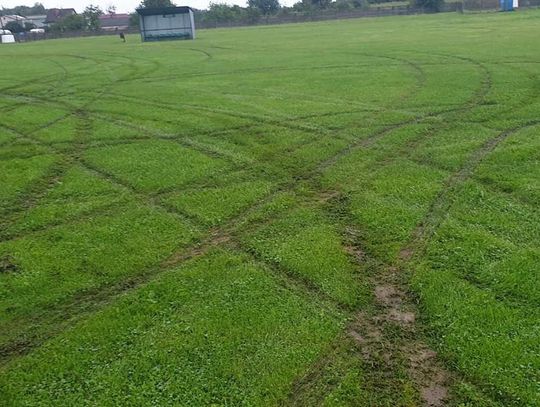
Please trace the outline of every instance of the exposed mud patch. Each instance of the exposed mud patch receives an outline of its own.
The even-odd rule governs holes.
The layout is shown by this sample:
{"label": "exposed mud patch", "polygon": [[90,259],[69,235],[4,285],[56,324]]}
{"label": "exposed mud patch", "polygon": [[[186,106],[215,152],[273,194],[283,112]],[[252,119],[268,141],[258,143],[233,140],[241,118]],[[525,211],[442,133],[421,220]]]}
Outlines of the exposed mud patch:
{"label": "exposed mud patch", "polygon": [[432,386],[425,388],[421,389],[421,395],[427,406],[436,407],[443,406],[448,394],[448,389],[444,386],[433,384]]}
{"label": "exposed mud patch", "polygon": [[409,311],[403,311],[395,309],[391,309],[388,315],[389,319],[398,323],[408,325],[408,324],[412,324],[415,322],[416,318],[414,313]]}
{"label": "exposed mud patch", "polygon": [[[415,405],[420,405],[433,407],[444,406],[448,397],[448,388],[451,378],[437,357],[437,353],[424,342],[416,320],[415,305],[408,295],[407,287],[403,281],[398,265],[388,265],[380,268],[378,273],[373,277],[373,294],[376,305],[372,314],[359,312],[348,328],[348,335],[359,345],[360,353],[376,382],[382,383],[389,388],[398,389],[405,373],[408,382],[416,391]],[[413,256],[415,251],[411,250],[406,255]]]}
{"label": "exposed mud patch", "polygon": [[365,253],[360,247],[351,245],[348,245],[344,247],[346,252],[352,257],[353,257],[355,261],[360,262],[364,261],[366,255]]}
{"label": "exposed mud patch", "polygon": [[413,380],[418,384],[421,398],[426,406],[444,406],[448,396],[448,389],[450,376],[437,359],[437,353],[432,350],[422,343],[418,343],[405,347],[403,351],[409,361],[409,373]]}
{"label": "exposed mud patch", "polygon": [[404,261],[410,260],[412,257],[414,253],[414,251],[412,248],[408,247],[407,247],[403,249],[402,249],[399,254],[399,258]]}
{"label": "exposed mud patch", "polygon": [[0,275],[7,274],[11,274],[16,273],[20,271],[18,266],[15,264],[14,260],[11,256],[7,255],[9,256],[0,257]]}
{"label": "exposed mud patch", "polygon": [[396,306],[400,304],[402,300],[403,293],[399,292],[393,285],[376,285],[374,292],[376,300],[381,304],[385,306]]}
{"label": "exposed mud patch", "polygon": [[340,193],[338,191],[332,190],[328,190],[318,193],[317,198],[318,202],[323,203],[325,203],[329,201],[338,199],[340,197]]}

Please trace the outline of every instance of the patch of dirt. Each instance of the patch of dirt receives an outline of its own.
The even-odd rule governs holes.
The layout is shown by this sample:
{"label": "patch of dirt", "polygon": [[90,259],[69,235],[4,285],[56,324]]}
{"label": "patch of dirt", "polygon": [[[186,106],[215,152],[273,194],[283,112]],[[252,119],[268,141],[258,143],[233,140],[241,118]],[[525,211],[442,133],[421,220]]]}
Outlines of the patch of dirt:
{"label": "patch of dirt", "polygon": [[414,250],[408,246],[400,251],[399,256],[400,259],[406,261],[411,259],[414,254]]}
{"label": "patch of dirt", "polygon": [[351,245],[347,245],[343,247],[345,248],[345,250],[349,255],[353,257],[355,261],[359,262],[363,262],[365,259],[366,255],[365,253],[360,247]]}
{"label": "patch of dirt", "polygon": [[409,361],[409,373],[412,379],[418,384],[421,398],[426,406],[435,407],[444,406],[448,395],[448,383],[450,379],[449,375],[437,359],[437,353],[432,350],[422,343],[410,344],[402,350]]}
{"label": "patch of dirt", "polygon": [[407,311],[403,311],[396,309],[391,309],[388,315],[389,319],[398,323],[408,325],[408,324],[412,324],[416,321],[415,315],[413,312]]}
{"label": "patch of dirt", "polygon": [[425,365],[425,363],[433,359],[437,356],[436,352],[432,350],[427,348],[417,350],[414,354],[409,355],[410,362],[412,367],[419,368]]}
{"label": "patch of dirt", "polygon": [[10,255],[0,258],[0,275],[3,274],[11,274],[19,272],[19,270],[18,266],[14,263],[14,260]]}
{"label": "patch of dirt", "polygon": [[399,305],[402,301],[403,294],[399,291],[392,285],[376,285],[374,292],[376,300],[381,304],[385,306],[395,306]]}
{"label": "patch of dirt", "polygon": [[360,334],[354,330],[352,330],[352,329],[348,331],[348,335],[358,343],[360,344],[364,344],[366,341],[366,339]]}
{"label": "patch of dirt", "polygon": [[331,200],[336,199],[341,195],[338,191],[330,190],[329,191],[325,191],[318,193],[317,197],[318,202],[323,203],[325,203]]}
{"label": "patch of dirt", "polygon": [[421,389],[421,395],[427,406],[432,406],[434,407],[443,406],[448,393],[448,389],[446,387],[435,384],[429,387]]}
{"label": "patch of dirt", "polygon": [[[374,279],[373,294],[378,305],[373,315],[368,315],[360,311],[348,327],[348,335],[359,345],[361,354],[367,365],[374,369],[375,380],[384,380],[389,387],[399,381],[399,370],[403,369],[407,372],[408,379],[413,383],[422,405],[432,407],[444,406],[448,397],[448,387],[451,377],[437,357],[437,353],[432,350],[422,340],[416,324],[415,306],[407,294],[406,288],[401,281],[402,277],[398,266],[393,265],[380,268],[380,272]],[[404,256],[413,256],[413,250],[404,251]],[[387,335],[387,328],[397,336],[395,337]]]}

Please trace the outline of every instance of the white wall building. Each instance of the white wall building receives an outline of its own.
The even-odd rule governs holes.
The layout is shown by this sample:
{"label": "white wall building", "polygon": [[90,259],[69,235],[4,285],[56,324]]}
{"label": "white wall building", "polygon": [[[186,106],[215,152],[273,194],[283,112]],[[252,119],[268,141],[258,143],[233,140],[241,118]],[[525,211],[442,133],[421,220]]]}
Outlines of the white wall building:
{"label": "white wall building", "polygon": [[23,26],[26,19],[25,17],[17,15],[3,15],[5,16],[0,16],[0,29],[4,27],[7,23],[12,22],[17,22]]}

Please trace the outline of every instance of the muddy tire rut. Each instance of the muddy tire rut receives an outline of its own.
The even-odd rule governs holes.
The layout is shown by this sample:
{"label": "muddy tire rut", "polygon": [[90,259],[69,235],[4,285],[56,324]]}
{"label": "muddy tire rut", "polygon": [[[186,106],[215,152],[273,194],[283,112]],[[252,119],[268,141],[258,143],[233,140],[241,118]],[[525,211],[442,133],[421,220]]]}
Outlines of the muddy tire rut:
{"label": "muddy tire rut", "polygon": [[348,329],[349,336],[359,344],[362,356],[367,365],[376,366],[383,363],[382,368],[389,371],[396,370],[396,364],[400,363],[406,368],[406,373],[418,392],[419,400],[424,406],[444,406],[448,397],[452,376],[444,367],[437,357],[437,353],[428,346],[422,339],[422,333],[416,322],[417,313],[415,306],[409,298],[400,276],[400,269],[390,265],[379,275],[374,278],[378,281],[374,284],[375,311],[370,314],[363,312],[358,313]]}

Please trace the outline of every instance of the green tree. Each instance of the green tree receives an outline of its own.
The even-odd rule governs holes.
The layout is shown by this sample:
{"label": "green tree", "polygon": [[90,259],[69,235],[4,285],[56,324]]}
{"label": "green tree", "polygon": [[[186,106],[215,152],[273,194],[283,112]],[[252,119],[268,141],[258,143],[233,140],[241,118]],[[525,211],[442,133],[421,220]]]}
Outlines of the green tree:
{"label": "green tree", "polygon": [[223,22],[233,21],[238,19],[238,15],[235,15],[240,7],[236,6],[236,10],[234,7],[224,3],[214,3],[210,2],[208,10],[206,14],[207,19],[212,21]]}
{"label": "green tree", "polygon": [[100,29],[100,22],[99,18],[103,13],[99,6],[95,6],[91,4],[87,6],[82,14],[84,18],[86,24],[86,28],[91,31],[96,31]]}
{"label": "green tree", "polygon": [[46,14],[46,10],[42,3],[37,2],[32,6],[17,6],[13,8],[9,9],[2,9],[1,12],[5,14],[13,14],[25,16]]}
{"label": "green tree", "polygon": [[329,7],[331,3],[331,0],[311,0],[312,5],[317,8],[321,9],[325,9]]}
{"label": "green tree", "polygon": [[49,30],[55,32],[74,31],[78,31],[82,30],[86,27],[86,23],[85,18],[81,15],[77,14],[73,14],[66,17],[56,23],[52,24],[49,28]]}
{"label": "green tree", "polygon": [[344,11],[350,10],[354,8],[355,8],[354,3],[350,0],[336,0],[333,4],[333,5],[337,10]]}
{"label": "green tree", "polygon": [[135,28],[139,28],[140,23],[140,19],[138,14],[136,13],[131,13],[129,19],[129,27]]}
{"label": "green tree", "polygon": [[279,0],[248,0],[248,7],[258,9],[263,15],[267,16],[275,13],[280,9],[280,5]]}
{"label": "green tree", "polygon": [[139,6],[141,8],[153,8],[168,7],[172,7],[176,5],[170,0],[142,0],[142,1]]}
{"label": "green tree", "polygon": [[11,31],[13,33],[18,33],[23,32],[25,31],[24,26],[20,23],[16,21],[10,21],[4,25],[4,29]]}
{"label": "green tree", "polygon": [[32,23],[26,22],[25,21],[24,26],[25,31],[30,31],[32,29],[36,28],[36,25]]}

